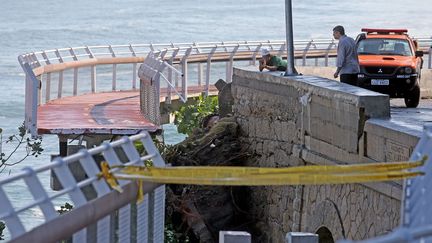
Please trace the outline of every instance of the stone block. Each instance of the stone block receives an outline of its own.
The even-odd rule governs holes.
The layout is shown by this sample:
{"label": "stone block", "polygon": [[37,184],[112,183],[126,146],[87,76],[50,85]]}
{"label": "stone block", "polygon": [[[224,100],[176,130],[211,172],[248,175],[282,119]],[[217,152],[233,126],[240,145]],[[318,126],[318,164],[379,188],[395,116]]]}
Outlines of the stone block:
{"label": "stone block", "polygon": [[366,149],[365,150],[365,157],[367,157],[373,159],[373,160],[382,162],[385,161],[385,138],[380,136],[376,136],[375,134],[368,132],[370,131],[365,131],[364,136],[364,141]]}
{"label": "stone block", "polygon": [[405,161],[409,160],[411,154],[413,149],[412,147],[408,145],[408,146],[396,141],[390,139],[386,139],[385,142],[385,161],[395,162],[396,161]]}
{"label": "stone block", "polygon": [[251,236],[248,232],[240,231],[220,231],[219,234],[219,243],[251,243]]}
{"label": "stone block", "polygon": [[283,121],[282,123],[281,121],[281,126],[282,130],[280,131],[281,135],[281,141],[289,142],[293,141],[297,142],[295,138],[296,138],[297,134],[296,135],[297,129],[296,124],[290,121]]}
{"label": "stone block", "polygon": [[[308,142],[308,144],[307,149],[319,155],[321,154],[323,158],[324,157],[334,159],[332,160],[337,161],[345,163],[356,163],[360,160],[358,154],[354,153],[349,153],[348,151],[344,150],[326,142],[310,137],[311,136],[306,136],[307,139],[304,140]],[[317,161],[308,161],[315,164],[324,164],[322,163],[326,161],[322,158]],[[328,163],[323,163],[326,164]]]}
{"label": "stone block", "polygon": [[291,232],[286,235],[285,243],[317,243],[319,242],[319,238],[317,234],[300,232]]}

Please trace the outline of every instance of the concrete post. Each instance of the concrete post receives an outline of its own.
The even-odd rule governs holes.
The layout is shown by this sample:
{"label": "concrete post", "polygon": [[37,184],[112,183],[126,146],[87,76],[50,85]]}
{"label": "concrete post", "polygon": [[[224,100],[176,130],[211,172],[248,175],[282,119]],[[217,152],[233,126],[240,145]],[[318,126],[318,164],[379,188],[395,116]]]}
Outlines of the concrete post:
{"label": "concrete post", "polygon": [[251,243],[251,236],[248,232],[240,231],[219,231],[219,243]]}
{"label": "concrete post", "polygon": [[319,242],[319,238],[317,234],[301,232],[291,232],[286,235],[286,243],[317,243]]}

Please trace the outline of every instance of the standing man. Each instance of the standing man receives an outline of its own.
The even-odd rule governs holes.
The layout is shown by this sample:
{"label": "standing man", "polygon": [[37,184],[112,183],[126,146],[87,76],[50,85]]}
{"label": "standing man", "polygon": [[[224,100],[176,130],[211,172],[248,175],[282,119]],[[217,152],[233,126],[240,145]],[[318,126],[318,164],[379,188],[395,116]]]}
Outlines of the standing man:
{"label": "standing man", "polygon": [[333,37],[339,41],[337,52],[337,69],[334,74],[334,78],[337,78],[340,74],[340,80],[341,82],[353,85],[357,85],[357,75],[360,71],[357,50],[356,44],[353,38],[349,37],[345,35],[345,31],[343,26],[337,25],[339,26],[334,27],[333,32]]}

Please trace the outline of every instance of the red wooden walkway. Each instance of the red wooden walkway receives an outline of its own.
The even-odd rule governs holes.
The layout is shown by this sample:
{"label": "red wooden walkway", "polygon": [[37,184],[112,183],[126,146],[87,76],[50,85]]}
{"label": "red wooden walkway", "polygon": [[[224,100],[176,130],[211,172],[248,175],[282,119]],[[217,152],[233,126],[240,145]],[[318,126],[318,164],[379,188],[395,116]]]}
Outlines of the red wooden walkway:
{"label": "red wooden walkway", "polygon": [[[140,96],[139,91],[116,91],[90,94],[68,97],[50,101],[38,107],[38,120],[37,124],[38,134],[60,134],[64,135],[77,134],[119,134],[130,135],[138,133],[143,130],[153,132],[161,128],[158,126],[146,120],[140,111]],[[203,87],[196,87],[188,87],[188,93],[193,96],[201,93]],[[165,100],[166,92],[161,91],[161,100]],[[209,89],[214,94],[217,90],[213,86]]]}

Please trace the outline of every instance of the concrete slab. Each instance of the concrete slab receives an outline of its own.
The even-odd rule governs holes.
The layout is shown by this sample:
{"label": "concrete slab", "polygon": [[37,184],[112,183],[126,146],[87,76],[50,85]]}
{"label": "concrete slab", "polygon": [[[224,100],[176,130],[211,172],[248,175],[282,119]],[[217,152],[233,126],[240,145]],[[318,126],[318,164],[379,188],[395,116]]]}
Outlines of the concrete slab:
{"label": "concrete slab", "polygon": [[406,108],[403,99],[391,99],[391,119],[369,119],[368,122],[374,124],[382,126],[392,130],[397,130],[403,133],[407,133],[413,136],[420,138],[423,132],[423,128],[425,124],[432,124],[432,99],[422,99],[418,107],[416,108]]}

